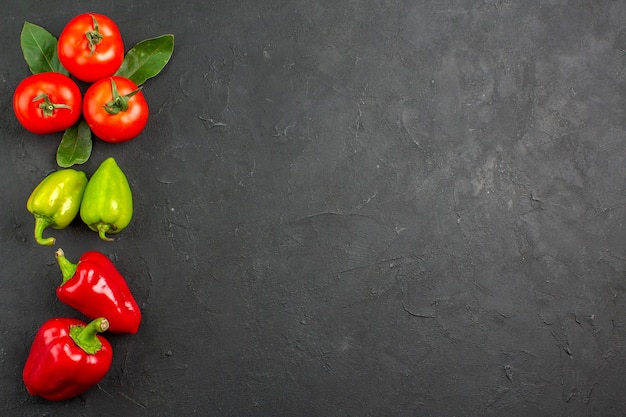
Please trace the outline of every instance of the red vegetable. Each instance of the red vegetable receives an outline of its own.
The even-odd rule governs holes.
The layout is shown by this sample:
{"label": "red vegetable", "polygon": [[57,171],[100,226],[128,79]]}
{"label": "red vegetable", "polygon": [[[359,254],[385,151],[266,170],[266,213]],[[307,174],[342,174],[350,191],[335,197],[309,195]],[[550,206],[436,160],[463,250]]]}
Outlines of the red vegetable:
{"label": "red vegetable", "polygon": [[138,135],[146,126],[149,114],[148,104],[140,88],[130,79],[118,76],[99,80],[91,85],[86,92],[83,99],[83,113],[85,120],[94,134],[103,141],[115,143],[124,142],[132,139]]}
{"label": "red vegetable", "polygon": [[14,111],[19,122],[30,132],[38,134],[47,134],[62,131],[74,125],[80,117],[82,108],[82,97],[79,88],[75,82],[64,74],[53,72],[46,72],[32,75],[24,79],[17,87],[14,93],[13,102]]}
{"label": "red vegetable", "polygon": [[57,51],[60,63],[74,76],[84,82],[92,82],[113,75],[122,64],[124,57],[124,46],[121,34],[116,24],[109,18],[101,14],[87,13],[76,16],[69,21],[61,33],[58,40]]}
{"label": "red vegetable", "polygon": [[133,334],[137,332],[141,321],[141,312],[124,278],[105,254],[94,251],[84,253],[77,264],[71,263],[65,256],[63,250],[59,248],[56,253],[56,258],[63,275],[63,283],[56,289],[57,296],[62,302],[76,309],[89,318],[104,317],[109,321],[109,331],[116,333],[128,333]]}
{"label": "red vegetable", "polygon": [[85,392],[94,386],[106,375],[110,368],[112,360],[112,348],[108,341],[96,333],[106,331],[108,326],[107,319],[99,318],[88,324],[80,320],[71,318],[54,318],[44,323],[36,334],[23,370],[23,380],[29,393],[53,401],[69,399]]}

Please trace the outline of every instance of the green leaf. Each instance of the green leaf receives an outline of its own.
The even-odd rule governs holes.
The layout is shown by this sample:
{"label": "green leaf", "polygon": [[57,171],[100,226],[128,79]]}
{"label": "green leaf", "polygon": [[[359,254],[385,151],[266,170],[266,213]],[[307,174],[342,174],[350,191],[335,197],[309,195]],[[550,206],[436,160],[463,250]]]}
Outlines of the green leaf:
{"label": "green leaf", "polygon": [[57,39],[45,29],[29,22],[25,22],[21,34],[20,42],[24,58],[30,69],[33,74],[52,71],[61,73],[68,75],[68,71],[63,67],[59,60],[57,53]]}
{"label": "green leaf", "polygon": [[63,168],[68,168],[75,164],[83,164],[89,159],[92,149],[91,131],[86,122],[82,120],[66,130],[58,147],[56,157],[58,165]]}
{"label": "green leaf", "polygon": [[116,73],[116,75],[128,78],[140,87],[146,80],[159,74],[169,61],[173,53],[174,47],[174,35],[170,34],[166,34],[158,37],[141,41],[128,51],[121,66]]}

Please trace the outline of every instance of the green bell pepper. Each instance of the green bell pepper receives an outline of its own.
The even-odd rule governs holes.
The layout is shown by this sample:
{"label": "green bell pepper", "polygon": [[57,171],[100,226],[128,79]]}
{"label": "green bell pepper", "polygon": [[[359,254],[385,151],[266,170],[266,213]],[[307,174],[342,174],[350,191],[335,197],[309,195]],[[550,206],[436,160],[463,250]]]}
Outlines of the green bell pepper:
{"label": "green bell pepper", "polygon": [[34,237],[38,244],[49,246],[54,245],[56,241],[55,237],[42,238],[43,231],[49,226],[59,230],[68,226],[78,214],[85,189],[88,182],[85,172],[69,169],[63,169],[51,173],[42,180],[34,189],[28,199],[26,204],[28,211],[34,215],[35,220]]}
{"label": "green bell pepper", "polygon": [[113,241],[110,237],[106,236],[107,233],[118,233],[128,226],[132,218],[133,210],[132,193],[127,178],[114,159],[110,156],[102,163],[94,173],[87,184],[80,208],[80,216],[84,223],[88,225],[91,230],[98,232],[101,239],[108,241]]}

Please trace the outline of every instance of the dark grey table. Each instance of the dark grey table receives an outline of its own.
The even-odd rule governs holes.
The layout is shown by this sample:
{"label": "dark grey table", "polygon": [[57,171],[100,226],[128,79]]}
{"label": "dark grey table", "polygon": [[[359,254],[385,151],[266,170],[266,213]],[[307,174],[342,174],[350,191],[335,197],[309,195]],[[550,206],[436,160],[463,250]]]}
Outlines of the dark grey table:
{"label": "dark grey table", "polygon": [[[381,0],[267,1],[114,1],[48,2],[28,0],[1,5],[0,104],[0,234],[0,416],[622,416],[626,414],[626,262],[625,205],[626,3],[622,1]],[[24,206],[31,189],[56,166],[54,156],[61,135],[35,136],[22,129],[12,113],[11,98],[16,85],[29,74],[21,54],[18,35],[25,20],[44,27],[57,36],[70,17],[87,10],[104,13],[117,21],[128,47],[144,39],[166,33],[175,34],[176,52],[164,71],[144,85],[151,118],[140,138],[115,146],[95,139],[91,160],[79,167],[90,175],[102,160],[113,155],[129,178],[136,199],[133,223],[111,243],[102,242],[79,221],[54,235],[72,260],[87,250],[99,250],[111,257],[126,276],[145,315],[138,335],[107,335],[115,350],[111,371],[96,388],[75,399],[55,404],[27,395],[20,374],[36,329],[49,317],[81,316],[55,299],[54,290],[60,279],[53,248],[37,246],[32,237],[33,219]]]}

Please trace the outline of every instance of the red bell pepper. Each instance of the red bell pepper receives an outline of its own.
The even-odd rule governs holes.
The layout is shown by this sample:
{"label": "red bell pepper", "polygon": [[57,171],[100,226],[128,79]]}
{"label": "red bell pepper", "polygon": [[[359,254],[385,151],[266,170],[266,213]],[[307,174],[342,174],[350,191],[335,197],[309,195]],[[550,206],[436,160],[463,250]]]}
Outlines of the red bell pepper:
{"label": "red bell pepper", "polygon": [[64,303],[76,309],[89,318],[105,317],[109,322],[109,331],[116,333],[128,333],[133,334],[137,332],[141,321],[141,312],[124,278],[107,256],[99,252],[91,251],[84,253],[77,264],[73,264],[66,258],[62,249],[57,249],[56,257],[63,276],[63,280],[56,290],[57,297]]}
{"label": "red bell pepper", "polygon": [[97,333],[107,331],[108,325],[107,319],[97,318],[88,324],[80,320],[72,318],[55,318],[47,321],[41,326],[35,337],[23,370],[23,380],[28,391],[31,395],[40,396],[48,400],[57,401],[72,398],[85,392],[94,386],[106,375],[110,368],[112,360],[112,349],[110,343]]}

